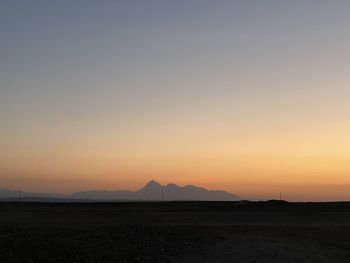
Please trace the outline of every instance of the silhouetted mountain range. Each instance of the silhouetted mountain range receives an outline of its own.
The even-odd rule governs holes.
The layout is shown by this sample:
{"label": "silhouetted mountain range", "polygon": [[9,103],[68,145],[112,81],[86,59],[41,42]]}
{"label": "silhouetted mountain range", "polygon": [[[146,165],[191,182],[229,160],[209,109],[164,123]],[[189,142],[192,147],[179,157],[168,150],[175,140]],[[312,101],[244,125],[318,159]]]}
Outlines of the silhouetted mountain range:
{"label": "silhouetted mountain range", "polygon": [[[52,193],[39,193],[21,192],[21,196],[22,200],[29,200],[47,198],[53,200],[59,199],[72,200],[92,200],[96,201],[109,200],[121,200],[144,201],[148,200],[152,201],[167,200],[165,201],[186,200],[211,201],[232,201],[241,199],[237,196],[227,192],[218,190],[208,190],[204,188],[191,185],[187,185],[183,187],[173,184],[162,185],[157,182],[152,180],[139,190],[135,191],[119,190],[112,191],[100,190],[95,190],[78,192],[68,195],[64,195]],[[10,200],[8,199],[18,200],[19,193],[18,191],[6,189],[2,189],[0,192],[0,198]]]}

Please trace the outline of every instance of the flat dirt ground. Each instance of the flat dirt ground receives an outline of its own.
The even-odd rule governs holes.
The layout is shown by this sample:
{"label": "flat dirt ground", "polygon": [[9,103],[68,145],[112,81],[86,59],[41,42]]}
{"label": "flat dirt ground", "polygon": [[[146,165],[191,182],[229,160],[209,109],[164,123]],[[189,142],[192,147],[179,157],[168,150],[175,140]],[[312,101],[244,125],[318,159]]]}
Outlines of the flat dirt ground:
{"label": "flat dirt ground", "polygon": [[154,202],[86,203],[32,203],[0,202],[0,262],[171,262],[343,262],[350,262],[350,203],[289,203],[281,201],[257,202]]}

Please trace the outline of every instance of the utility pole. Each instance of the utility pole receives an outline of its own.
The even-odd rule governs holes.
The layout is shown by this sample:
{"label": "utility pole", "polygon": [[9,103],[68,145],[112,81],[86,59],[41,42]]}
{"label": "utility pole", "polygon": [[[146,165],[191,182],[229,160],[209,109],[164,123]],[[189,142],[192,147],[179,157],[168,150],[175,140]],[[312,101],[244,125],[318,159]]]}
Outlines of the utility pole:
{"label": "utility pole", "polygon": [[280,191],[280,202],[282,199],[282,193]]}
{"label": "utility pole", "polygon": [[18,201],[21,201],[21,189],[19,187],[18,196]]}

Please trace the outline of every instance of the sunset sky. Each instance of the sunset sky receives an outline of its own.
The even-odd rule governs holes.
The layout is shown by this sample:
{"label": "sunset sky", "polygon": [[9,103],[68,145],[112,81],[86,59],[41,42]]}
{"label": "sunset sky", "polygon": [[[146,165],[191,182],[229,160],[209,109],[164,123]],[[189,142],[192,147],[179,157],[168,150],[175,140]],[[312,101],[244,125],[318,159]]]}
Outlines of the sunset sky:
{"label": "sunset sky", "polygon": [[21,188],[27,191],[70,193],[74,191],[93,189],[137,189],[153,178],[161,183],[193,184],[212,189],[222,189],[246,198],[270,199],[279,197],[280,191],[286,200],[350,200],[350,1],[297,0],[293,1],[208,1],[204,0],[114,1],[29,1],[5,0],[0,2],[0,188]]}

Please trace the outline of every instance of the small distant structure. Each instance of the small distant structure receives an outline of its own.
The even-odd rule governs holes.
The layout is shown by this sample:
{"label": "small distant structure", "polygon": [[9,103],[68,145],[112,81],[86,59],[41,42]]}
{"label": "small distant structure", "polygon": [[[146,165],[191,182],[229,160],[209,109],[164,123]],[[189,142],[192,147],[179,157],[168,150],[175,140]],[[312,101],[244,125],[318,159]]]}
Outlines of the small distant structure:
{"label": "small distant structure", "polygon": [[21,188],[19,188],[18,193],[18,200],[20,203],[21,199]]}

